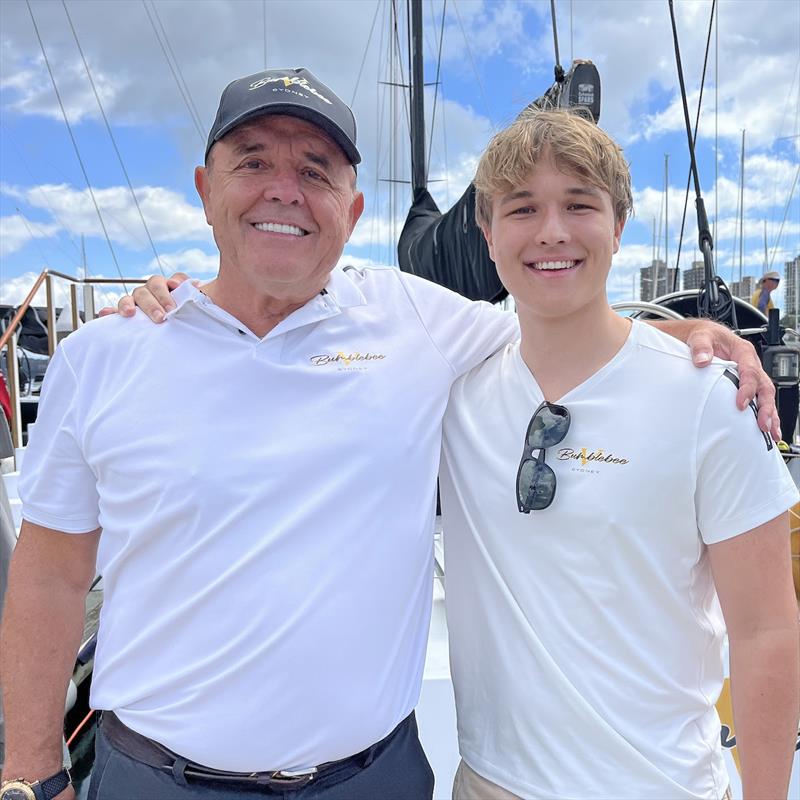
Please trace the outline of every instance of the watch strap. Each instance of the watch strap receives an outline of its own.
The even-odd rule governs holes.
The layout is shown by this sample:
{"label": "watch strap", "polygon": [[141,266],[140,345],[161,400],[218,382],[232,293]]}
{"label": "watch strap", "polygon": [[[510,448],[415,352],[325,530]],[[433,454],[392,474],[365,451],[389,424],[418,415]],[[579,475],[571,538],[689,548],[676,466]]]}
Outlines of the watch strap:
{"label": "watch strap", "polygon": [[65,767],[57,773],[41,781],[34,783],[31,787],[37,800],[51,800],[69,786],[71,782],[71,778],[68,771]]}

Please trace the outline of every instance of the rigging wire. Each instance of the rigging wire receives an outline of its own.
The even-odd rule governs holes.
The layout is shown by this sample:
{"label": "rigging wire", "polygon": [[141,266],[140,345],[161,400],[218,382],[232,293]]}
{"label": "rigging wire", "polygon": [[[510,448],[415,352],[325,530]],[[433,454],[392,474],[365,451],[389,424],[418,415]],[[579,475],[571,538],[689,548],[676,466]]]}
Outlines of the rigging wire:
{"label": "rigging wire", "polygon": [[58,102],[66,126],[91,197],[96,212],[115,266],[121,280],[122,285],[126,293],[128,292],[119,263],[107,230],[82,158],[62,101],[39,31],[29,0],[25,0],[33,25],[34,29]]}
{"label": "rigging wire", "polygon": [[151,5],[168,50],[184,88],[195,117],[201,129],[203,128],[201,117],[195,104],[188,85],[184,77],[178,60],[174,52],[170,41],[154,0],[151,0]]}
{"label": "rigging wire", "polygon": [[[392,30],[393,36],[390,48],[392,69],[390,77],[395,78],[394,70],[395,62],[399,73],[399,81],[392,80],[393,88],[390,95],[391,130],[395,132],[398,128],[396,117],[395,96],[396,98],[395,84],[399,83],[403,87],[408,87],[403,72],[403,66],[402,51],[400,43],[399,18],[397,7],[397,0],[392,0]],[[396,216],[397,208],[397,183],[391,178],[392,182],[390,197],[390,220],[392,232],[392,242],[397,241],[398,237],[396,228],[397,220]],[[390,156],[391,160],[390,175],[398,175],[398,163],[395,139],[392,135],[391,140]],[[407,92],[401,92],[405,114],[406,128],[411,142],[411,128]],[[392,263],[396,265],[396,254],[392,254]]]}
{"label": "rigging wire", "polygon": [[[380,197],[379,193],[380,183],[380,174],[384,165],[380,160],[383,144],[383,117],[385,110],[385,103],[386,91],[381,92],[381,82],[379,76],[375,84],[376,93],[375,104],[378,111],[376,118],[376,166],[374,176],[373,200],[369,251],[368,256],[373,260],[378,260],[374,254],[374,243],[380,241],[376,234],[377,219],[379,213]],[[384,36],[387,26],[385,20],[382,20],[380,40],[378,50],[378,71],[381,67],[381,57],[384,53]],[[389,6],[384,6],[387,10]],[[380,250],[378,246],[378,255]]]}
{"label": "rigging wire", "polygon": [[[783,105],[784,109],[780,124],[777,130],[780,137],[774,141],[781,139],[780,135],[783,131],[787,112],[791,104],[789,99],[794,93],[795,82],[800,76],[800,57],[793,73],[792,82],[786,99]],[[769,224],[774,225],[775,219],[775,208],[777,200],[777,190],[778,180],[776,175],[776,179],[773,185],[772,201],[771,205],[772,209],[772,217]],[[796,114],[800,116],[800,86],[798,86],[798,94],[796,106]]]}
{"label": "rigging wire", "polygon": [[[699,127],[699,120],[702,103],[711,37],[713,26],[716,0],[712,0],[705,54],[701,79],[697,111],[692,141],[693,148],[696,147],[697,135]],[[682,245],[682,241],[685,227],[689,193],[691,182],[691,170],[687,176],[687,181],[680,233],[676,261],[675,272],[673,276],[672,287],[673,292],[677,290],[678,274]]]}
{"label": "rigging wire", "polygon": [[202,131],[203,126],[199,112],[195,104],[188,85],[184,77],[178,60],[173,49],[165,27],[161,18],[154,0],[151,0],[151,5],[163,37],[165,43],[176,69],[195,117]]}
{"label": "rigging wire", "polygon": [[[19,215],[28,233],[30,240],[39,252],[44,265],[48,264],[48,259],[39,242],[39,238],[49,238],[38,226],[27,219],[23,214],[19,207],[15,207],[15,209]],[[40,232],[40,236],[36,236],[33,230],[34,227],[38,228]],[[59,248],[63,253],[63,248]]]}
{"label": "rigging wire", "polygon": [[474,74],[477,82],[484,107],[487,117],[491,119],[489,105],[480,76],[476,67],[475,62],[463,24],[456,0],[453,0],[453,5],[469,57]]}
{"label": "rigging wire", "polygon": [[715,161],[715,203],[713,235],[714,241],[717,241],[717,227],[719,212],[719,135],[718,118],[719,100],[718,96],[719,78],[719,12],[717,12],[715,27],[715,143],[714,147]]}
{"label": "rigging wire", "polygon": [[447,0],[444,0],[442,10],[437,59],[437,64],[431,122],[430,125],[430,133],[428,149],[428,157],[426,169],[426,175],[430,175],[430,165],[432,152],[434,129],[436,114],[438,93],[440,81],[443,38],[446,8]]}
{"label": "rigging wire", "polygon": [[786,221],[791,203],[793,194],[798,181],[798,177],[800,177],[800,164],[797,169],[787,203],[785,209],[784,214],[770,259],[769,266],[771,267],[774,261],[775,256],[777,252],[784,225]]}
{"label": "rigging wire", "polygon": [[[397,12],[396,0],[392,0],[393,27],[392,28],[394,36],[393,43],[393,52],[396,52],[398,68],[400,73],[399,78],[399,83],[404,86],[408,86],[403,71],[403,63],[401,54],[400,39],[398,21],[399,16]],[[405,115],[407,128],[410,136],[410,114],[408,106],[408,100],[406,92],[402,92],[403,104]]]}
{"label": "rigging wire", "polygon": [[736,307],[732,296],[719,276],[715,273],[713,259],[713,241],[708,225],[708,221],[701,192],[696,162],[684,79],[678,37],[673,0],[668,0],[677,70],[679,79],[685,126],[689,147],[692,174],[696,193],[696,206],[698,222],[698,239],[704,262],[704,281],[697,299],[698,315],[719,320],[730,320],[734,328],[738,327],[736,316]]}
{"label": "rigging wire", "polygon": [[744,206],[745,165],[745,136],[746,130],[742,129],[742,136],[741,158],[740,173],[741,178],[740,183],[740,193],[741,197],[740,204],[740,217],[739,250],[739,279],[740,285],[742,280],[743,262],[744,214],[745,216]]}
{"label": "rigging wire", "polygon": [[355,100],[371,43],[380,7],[380,0],[377,0],[369,35],[368,39],[362,58],[358,74],[349,106],[352,108]]}
{"label": "rigging wire", "polygon": [[741,229],[740,221],[744,212],[741,209],[742,195],[740,188],[744,179],[742,172],[742,160],[740,157],[739,162],[739,174],[736,179],[736,226],[733,230],[733,248],[731,251],[731,283],[733,283],[736,269],[736,244],[739,240],[739,233]]}
{"label": "rigging wire", "polygon": [[[80,256],[80,249],[71,234],[69,228],[60,217],[58,213],[47,198],[47,194],[43,189],[41,185],[36,185],[39,181],[34,175],[22,152],[10,132],[7,130],[2,133],[3,141],[11,144],[16,151],[18,159],[30,177],[35,187],[35,191],[39,193],[45,205],[53,217],[65,232],[71,245],[75,248],[76,253]],[[55,245],[71,259],[74,257],[66,250],[59,245]],[[4,127],[0,123],[0,130]]]}
{"label": "rigging wire", "polygon": [[[19,214],[23,224],[28,230],[29,235],[32,241],[40,238],[52,240],[50,243],[63,253],[68,259],[70,264],[76,267],[82,266],[80,260],[76,260],[75,256],[59,244],[57,239],[53,240],[52,233],[47,233],[36,223],[32,222],[26,218],[20,208],[15,206],[15,210]],[[31,225],[39,231],[39,236],[35,237],[32,232]],[[62,227],[67,233],[71,241],[74,245],[74,241],[69,233],[69,229],[62,225]],[[45,264],[48,260],[44,255],[43,251],[39,248]]]}
{"label": "rigging wire", "polygon": [[145,0],[141,1],[166,61],[174,79],[183,100],[186,106],[193,124],[203,144],[205,144],[205,140],[198,117],[194,113],[192,105],[183,88],[169,57],[166,47],[162,41],[152,16]]}
{"label": "rigging wire", "polygon": [[77,34],[67,7],[66,1],[62,0],[62,4],[85,69],[87,77],[91,86],[107,131],[125,178],[133,200],[157,263],[159,271],[165,276],[164,270],[141,208],[118,146],[105,112]]}

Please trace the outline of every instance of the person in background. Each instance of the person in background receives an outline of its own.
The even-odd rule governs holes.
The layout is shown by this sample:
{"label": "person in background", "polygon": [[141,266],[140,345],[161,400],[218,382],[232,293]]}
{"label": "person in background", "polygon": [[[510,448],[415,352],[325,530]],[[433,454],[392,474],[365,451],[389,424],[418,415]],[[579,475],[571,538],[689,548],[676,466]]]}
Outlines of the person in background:
{"label": "person in background", "polygon": [[773,309],[774,305],[770,294],[778,287],[780,280],[780,274],[776,271],[768,271],[758,281],[756,289],[751,298],[750,303],[765,315],[767,315],[769,310]]}

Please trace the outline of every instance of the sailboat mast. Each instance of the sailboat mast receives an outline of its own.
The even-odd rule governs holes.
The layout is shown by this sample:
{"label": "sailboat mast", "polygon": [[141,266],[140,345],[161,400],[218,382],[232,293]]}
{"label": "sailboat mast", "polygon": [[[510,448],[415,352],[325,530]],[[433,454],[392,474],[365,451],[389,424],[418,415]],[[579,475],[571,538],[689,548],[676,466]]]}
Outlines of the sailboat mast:
{"label": "sailboat mast", "polygon": [[424,88],[423,45],[422,20],[422,0],[411,0],[410,14],[412,55],[411,76],[411,128],[412,172],[412,188],[414,197],[419,190],[426,188],[427,183],[425,149]]}
{"label": "sailboat mast", "polygon": [[[668,203],[669,181],[669,154],[665,154],[665,175],[664,179],[665,193],[665,280],[665,285],[668,280],[669,268],[669,224]],[[655,290],[658,288],[656,283]],[[653,296],[659,296],[657,294]]]}
{"label": "sailboat mast", "polygon": [[738,278],[741,287],[743,268],[743,235],[744,213],[744,166],[745,144],[745,131],[743,128],[742,133],[742,139],[740,161],[740,214],[739,247],[739,267]]}

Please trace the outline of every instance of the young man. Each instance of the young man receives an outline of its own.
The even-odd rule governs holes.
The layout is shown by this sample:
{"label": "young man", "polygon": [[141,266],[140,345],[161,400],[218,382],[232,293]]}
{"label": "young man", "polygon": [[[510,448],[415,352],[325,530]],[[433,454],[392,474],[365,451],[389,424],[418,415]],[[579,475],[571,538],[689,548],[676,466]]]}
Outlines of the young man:
{"label": "young man", "polygon": [[736,721],[745,798],[785,798],[798,724],[798,611],[792,590],[786,510],[799,496],[775,448],[759,430],[753,413],[734,410],[735,376],[722,361],[703,371],[693,369],[687,347],[647,325],[620,317],[609,306],[605,284],[631,205],[630,175],[620,150],[604,132],[578,115],[557,111],[536,113],[497,135],[481,159],[476,176],[477,215],[501,279],[516,301],[522,337],[455,383],[445,421],[441,487],[446,541],[447,602],[462,761],[454,789],[455,800],[502,798],[654,798],[721,800],[728,790],[715,705],[723,680],[723,637],[727,624]]}

